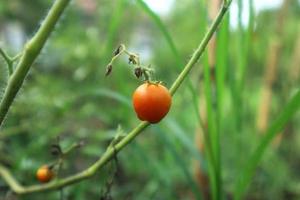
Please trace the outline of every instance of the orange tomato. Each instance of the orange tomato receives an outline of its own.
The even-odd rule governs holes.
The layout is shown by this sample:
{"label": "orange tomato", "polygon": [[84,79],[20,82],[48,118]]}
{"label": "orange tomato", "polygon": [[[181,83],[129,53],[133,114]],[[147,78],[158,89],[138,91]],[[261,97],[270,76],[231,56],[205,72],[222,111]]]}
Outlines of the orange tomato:
{"label": "orange tomato", "polygon": [[37,171],[36,176],[39,181],[43,183],[49,182],[53,177],[54,175],[53,171],[46,165],[44,165],[40,167]]}
{"label": "orange tomato", "polygon": [[171,105],[172,99],[168,89],[161,84],[152,83],[146,82],[138,87],[133,94],[133,103],[134,109],[139,119],[143,121],[147,121],[151,123],[157,123],[165,117],[169,110]]}

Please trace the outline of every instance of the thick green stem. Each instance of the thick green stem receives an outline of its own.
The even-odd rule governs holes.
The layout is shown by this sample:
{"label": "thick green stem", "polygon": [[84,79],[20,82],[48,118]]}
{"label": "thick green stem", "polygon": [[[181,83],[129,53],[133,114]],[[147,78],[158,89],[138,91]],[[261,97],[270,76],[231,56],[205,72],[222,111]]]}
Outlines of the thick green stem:
{"label": "thick green stem", "polygon": [[71,0],[56,0],[38,31],[32,39],[26,44],[24,52],[18,65],[15,72],[11,76],[9,80],[2,99],[0,103],[0,128],[6,116],[13,101],[21,87],[28,72],[33,63],[39,54],[45,43],[48,38],[53,30],[59,18],[70,1]]}
{"label": "thick green stem", "polygon": [[[112,148],[107,148],[106,152],[92,165],[88,168],[76,174],[62,179],[58,179],[52,182],[43,185],[25,186],[21,186],[8,170],[3,166],[0,165],[0,174],[4,180],[11,188],[15,193],[20,194],[28,194],[30,193],[46,191],[58,189],[72,184],[88,178],[92,176],[108,162],[115,157],[115,153],[120,151],[131,142],[146,128],[150,125],[148,122],[142,122],[119,142]],[[174,82],[170,90],[171,94],[174,95],[177,90],[187,76],[189,72],[194,65],[199,59],[203,53],[209,41],[213,34],[216,30],[228,8],[231,0],[227,0],[227,3],[223,4],[222,8],[214,22],[212,24],[204,38],[190,60],[187,64]],[[41,40],[38,36],[33,38],[38,38],[32,41],[39,41]],[[25,54],[21,59],[26,59]]]}

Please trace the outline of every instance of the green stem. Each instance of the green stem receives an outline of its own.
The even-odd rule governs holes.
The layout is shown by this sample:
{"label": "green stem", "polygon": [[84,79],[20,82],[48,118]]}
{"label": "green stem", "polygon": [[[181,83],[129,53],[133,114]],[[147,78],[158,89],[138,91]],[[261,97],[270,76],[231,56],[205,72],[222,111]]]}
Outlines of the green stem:
{"label": "green stem", "polygon": [[20,58],[22,56],[23,52],[21,52],[19,53],[13,57],[11,59],[12,62],[14,62]]}
{"label": "green stem", "polygon": [[115,151],[118,152],[124,147],[128,144],[147,127],[151,124],[144,122],[141,123],[133,130],[122,140],[117,144],[116,144],[114,149],[112,148],[108,148],[101,158],[88,168],[81,172],[66,178],[58,179],[46,184],[40,185],[26,186],[28,187],[21,186],[18,182],[9,171],[2,165],[0,165],[0,174],[4,181],[8,183],[8,184],[15,193],[20,194],[26,194],[45,191],[54,190],[59,189],[72,184],[91,177],[102,167],[114,157]]}
{"label": "green stem", "polygon": [[15,72],[11,76],[9,80],[2,99],[0,103],[0,128],[7,114],[12,103],[21,87],[28,72],[33,63],[39,54],[50,34],[53,30],[59,18],[70,1],[71,0],[56,0],[38,31],[32,39],[26,44],[24,52],[18,65]]}
{"label": "green stem", "polygon": [[223,3],[223,5],[216,18],[205,35],[204,38],[192,56],[192,57],[186,65],[173,84],[170,89],[170,91],[171,95],[175,95],[174,94],[182,83],[192,68],[196,63],[199,59],[203,53],[209,41],[218,27],[222,20],[229,7],[231,0],[227,0],[227,1]]}
{"label": "green stem", "polygon": [[145,79],[145,81],[152,81],[151,75],[150,74],[148,70],[144,68],[141,70],[143,70],[143,74]]}
{"label": "green stem", "polygon": [[63,152],[63,156],[65,156],[72,152],[73,150],[79,148],[83,146],[83,142],[77,142],[75,143],[74,143],[65,150]]}
{"label": "green stem", "polygon": [[[46,191],[58,189],[72,184],[88,178],[92,176],[108,162],[113,159],[115,155],[115,151],[118,152],[121,150],[131,142],[146,128],[150,125],[148,122],[142,122],[119,142],[115,146],[115,148],[107,148],[106,152],[92,165],[83,171],[71,176],[64,178],[55,180],[49,183],[41,185],[26,186],[21,186],[18,182],[13,176],[4,166],[0,165],[0,174],[4,180],[11,188],[15,193],[20,194],[28,194],[30,193]],[[228,0],[227,3],[224,3],[217,17],[209,29],[203,40],[195,52],[190,60],[179,75],[172,86],[170,91],[173,96],[174,94],[182,83],[185,78],[187,77],[188,73],[203,53],[209,41],[213,34],[216,30],[228,8],[231,1],[232,0]],[[25,54],[22,59],[26,58],[26,50]],[[37,37],[38,39],[32,41],[38,41],[40,37]],[[63,0],[58,3],[59,5]]]}

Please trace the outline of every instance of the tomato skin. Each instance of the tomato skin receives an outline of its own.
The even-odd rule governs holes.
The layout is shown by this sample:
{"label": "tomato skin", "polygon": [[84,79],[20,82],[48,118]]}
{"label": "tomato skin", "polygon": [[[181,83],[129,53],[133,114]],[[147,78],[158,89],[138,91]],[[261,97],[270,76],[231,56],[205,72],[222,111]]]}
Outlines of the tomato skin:
{"label": "tomato skin", "polygon": [[166,115],[170,109],[172,100],[172,98],[167,88],[160,84],[146,82],[138,87],[133,94],[133,103],[134,109],[139,119],[143,121],[147,121],[151,123],[157,123],[163,119]]}
{"label": "tomato skin", "polygon": [[39,181],[43,183],[49,182],[53,177],[54,175],[53,171],[46,165],[44,165],[40,167],[37,171],[36,176]]}

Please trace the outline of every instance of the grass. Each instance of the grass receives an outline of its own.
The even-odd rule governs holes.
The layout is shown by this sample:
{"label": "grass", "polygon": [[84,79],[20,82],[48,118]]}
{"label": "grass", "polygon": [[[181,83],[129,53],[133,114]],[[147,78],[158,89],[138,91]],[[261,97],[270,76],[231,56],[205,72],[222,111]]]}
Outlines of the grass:
{"label": "grass", "polygon": [[248,185],[250,184],[253,175],[262,158],[264,153],[271,143],[275,136],[281,132],[284,127],[298,111],[300,107],[300,91],[298,90],[295,95],[291,98],[289,102],[278,115],[276,119],[270,126],[263,137],[262,137],[254,151],[250,157],[248,162],[247,162],[245,167],[243,168],[241,174],[237,177],[239,177],[237,181],[235,193],[235,199],[241,199],[245,193]]}
{"label": "grass", "polygon": [[[240,131],[245,126],[243,122],[245,114],[243,108],[245,105],[244,98],[244,94],[246,74],[249,61],[249,52],[253,34],[254,26],[254,9],[252,0],[248,0],[249,8],[249,23],[247,26],[242,25],[243,1],[239,0],[238,5],[239,10],[238,17],[238,34],[236,40],[235,57],[236,68],[230,68],[227,66],[233,63],[229,56],[233,51],[228,51],[228,47],[232,38],[230,38],[229,16],[227,16],[219,30],[217,36],[216,71],[216,87],[211,80],[211,76],[209,68],[207,54],[203,60],[204,72],[204,84],[205,96],[200,98],[204,98],[207,103],[206,106],[207,112],[208,128],[206,144],[211,150],[210,154],[206,154],[209,162],[207,171],[210,177],[210,185],[213,196],[213,199],[223,199],[221,153],[220,148],[221,143],[220,139],[226,122],[224,111],[226,104],[224,101],[224,95],[229,92],[232,100],[234,113],[234,128],[235,135],[233,136],[236,141],[237,149],[236,155],[242,156],[241,145],[241,138],[238,134],[244,134]],[[297,95],[291,101],[283,112],[284,117],[279,117],[280,119],[275,121],[266,135],[260,142],[254,153],[251,157],[249,163],[243,168],[241,176],[247,178],[240,178],[237,182],[235,192],[235,198],[239,199],[245,194],[247,186],[250,182],[255,169],[257,167],[265,149],[269,146],[271,140],[275,135],[274,131],[282,127],[293,115],[299,107],[295,104]],[[137,1],[145,13],[148,14],[153,21],[157,26],[166,40],[178,63],[182,63],[178,51],[175,46],[173,40],[159,16],[152,11],[142,0]],[[197,104],[199,97],[193,86],[191,92],[194,97],[194,104],[195,110],[199,110]],[[238,165],[243,166],[244,158],[237,159]],[[203,122],[198,112],[196,112],[198,117],[199,123]],[[182,168],[184,174],[187,170]],[[167,146],[172,149],[165,140]],[[228,71],[232,69],[236,71]],[[207,15],[204,12],[203,16]]]}

